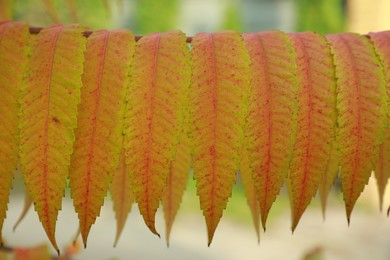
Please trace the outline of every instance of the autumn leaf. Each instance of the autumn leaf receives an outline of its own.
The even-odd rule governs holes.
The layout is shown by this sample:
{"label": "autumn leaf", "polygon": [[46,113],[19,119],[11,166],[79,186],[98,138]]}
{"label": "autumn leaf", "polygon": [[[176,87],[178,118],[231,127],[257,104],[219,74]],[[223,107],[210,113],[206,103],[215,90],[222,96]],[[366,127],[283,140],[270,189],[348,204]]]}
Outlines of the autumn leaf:
{"label": "autumn leaf", "polygon": [[191,167],[191,158],[189,145],[187,136],[183,134],[181,135],[180,142],[177,146],[176,152],[173,160],[170,164],[170,168],[167,179],[167,185],[163,193],[162,198],[162,203],[164,211],[165,222],[166,226],[166,242],[169,247],[169,242],[171,230],[183,196],[185,189],[186,188]]}
{"label": "autumn leaf", "polygon": [[390,31],[386,31],[384,32],[374,33],[370,33],[369,36],[374,46],[376,53],[381,61],[382,67],[384,70],[385,78],[386,82],[387,98],[388,105],[387,110],[387,124],[385,130],[384,136],[384,140],[379,149],[379,158],[375,168],[375,176],[377,181],[379,196],[380,204],[380,208],[382,211],[383,203],[383,199],[387,183],[390,176],[390,50],[389,46],[390,42]]}
{"label": "autumn leaf", "polygon": [[[27,62],[27,56],[29,49],[29,33],[27,24],[20,22],[5,22],[0,25],[0,89],[1,93],[0,98],[0,163],[0,231],[2,230],[4,220],[6,216],[7,206],[9,198],[9,194],[14,176],[14,172],[17,167],[18,158],[19,134],[18,124],[19,115],[20,91],[23,79],[23,75]],[[4,242],[0,232],[0,245]]]}
{"label": "autumn leaf", "polygon": [[386,121],[387,103],[385,81],[381,65],[372,45],[366,37],[350,33],[345,34],[327,35],[334,57],[334,62],[336,71],[337,85],[338,132],[338,142],[340,150],[341,181],[346,210],[347,220],[350,221],[351,213],[357,199],[367,183],[372,170],[377,163],[378,155],[379,145],[383,140],[383,133]]}
{"label": "autumn leaf", "polygon": [[319,34],[307,32],[307,33],[288,34],[291,40],[296,54],[297,76],[298,88],[297,97],[298,95],[297,133],[292,160],[290,164],[288,180],[290,184],[292,211],[292,230],[294,231],[303,213],[317,192],[319,184],[327,167],[327,163],[330,157],[336,124],[336,85],[333,61],[326,39]]}
{"label": "autumn leaf", "polygon": [[249,59],[242,40],[239,34],[231,31],[225,31],[212,34],[206,33],[199,33],[192,38],[192,77],[190,97],[190,112],[191,137],[193,156],[194,177],[196,181],[197,191],[200,201],[201,208],[206,221],[208,233],[209,246],[232,191],[232,187],[235,181],[236,173],[240,167],[240,155],[243,143],[244,127],[248,104],[248,97],[250,88]]}
{"label": "autumn leaf", "polygon": [[77,105],[80,99],[82,65],[84,60],[83,52],[85,47],[85,39],[81,33],[83,28],[79,26],[71,26],[56,25],[44,28],[36,38],[32,47],[32,53],[27,68],[27,75],[25,79],[25,84],[22,88],[20,120],[20,162],[26,185],[33,200],[41,222],[51,242],[58,252],[58,248],[55,239],[55,228],[58,212],[61,208],[61,204],[64,193],[74,138],[73,130],[76,126],[77,114]]}
{"label": "autumn leaf", "polygon": [[119,164],[117,169],[113,177],[112,182],[110,186],[110,191],[113,203],[116,220],[116,235],[114,243],[114,248],[118,242],[125,225],[128,215],[131,210],[132,205],[134,201],[134,197],[127,168],[125,160],[125,151],[122,147]]}
{"label": "autumn leaf", "polygon": [[263,228],[266,229],[266,222],[269,211],[279,192],[287,175],[289,164],[292,154],[296,134],[297,90],[295,55],[292,44],[287,35],[279,31],[264,31],[266,32],[242,34],[251,59],[252,88],[250,98],[246,137],[247,138],[249,163],[252,170],[252,178],[257,192]]}
{"label": "autumn leaf", "polygon": [[78,214],[82,238],[85,247],[90,229],[98,216],[113,175],[118,165],[122,144],[122,132],[126,90],[129,80],[128,74],[133,57],[135,42],[132,32],[125,30],[112,31],[102,30],[94,32],[88,39],[87,48],[85,55],[84,72],[82,79],[83,85],[81,92],[81,102],[78,109],[78,126],[75,132],[76,137],[69,174],[71,193],[75,209]]}
{"label": "autumn leaf", "polygon": [[185,35],[177,30],[165,33],[154,33],[144,36],[138,41],[133,65],[131,81],[128,93],[128,108],[126,112],[125,135],[126,161],[136,201],[146,224],[153,233],[158,235],[155,225],[155,214],[159,205],[166,182],[170,167],[170,163],[174,156],[175,149],[182,129],[184,102],[190,80],[189,53]]}
{"label": "autumn leaf", "polygon": [[243,186],[245,191],[245,195],[247,200],[247,203],[250,209],[255,230],[257,237],[259,243],[260,241],[260,212],[258,195],[256,191],[252,177],[252,170],[249,165],[249,154],[247,149],[243,149],[242,156],[242,161],[240,170],[240,174]]}

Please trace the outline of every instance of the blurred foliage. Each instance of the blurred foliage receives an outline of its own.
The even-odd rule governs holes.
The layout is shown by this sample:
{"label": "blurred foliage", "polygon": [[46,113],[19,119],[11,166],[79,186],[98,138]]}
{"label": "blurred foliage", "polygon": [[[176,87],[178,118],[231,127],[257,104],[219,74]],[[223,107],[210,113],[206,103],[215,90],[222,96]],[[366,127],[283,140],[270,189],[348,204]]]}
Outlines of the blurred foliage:
{"label": "blurred foliage", "polygon": [[[75,15],[72,11],[77,10],[78,22],[93,29],[114,28],[106,9],[104,1],[98,0],[93,0],[73,1],[74,7],[71,8],[68,0],[59,0],[55,1],[48,1],[53,2],[55,11],[57,12],[59,21],[66,24],[72,23]],[[46,26],[55,22],[51,17],[47,6],[43,0],[14,0],[13,13],[14,20],[23,20],[35,26]]]}
{"label": "blurred foliage", "polygon": [[232,30],[240,32],[242,32],[244,27],[243,24],[241,16],[239,10],[238,5],[236,1],[230,1],[227,5],[224,12],[223,20],[220,26],[221,30]]}
{"label": "blurred foliage", "polygon": [[134,31],[138,34],[146,34],[152,32],[162,32],[174,29],[177,23],[179,0],[136,0],[135,10],[134,14],[135,20],[135,26]]}
{"label": "blurred foliage", "polygon": [[345,17],[343,7],[343,0],[297,0],[297,26],[296,31],[314,31],[322,34],[335,33],[339,32],[344,31],[345,23]]}

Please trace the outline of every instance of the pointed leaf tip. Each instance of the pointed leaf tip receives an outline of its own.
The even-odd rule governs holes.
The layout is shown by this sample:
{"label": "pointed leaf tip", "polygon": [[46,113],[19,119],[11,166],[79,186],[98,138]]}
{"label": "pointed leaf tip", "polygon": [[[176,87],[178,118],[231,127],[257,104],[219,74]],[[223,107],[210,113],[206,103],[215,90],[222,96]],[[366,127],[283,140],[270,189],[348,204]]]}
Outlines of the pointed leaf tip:
{"label": "pointed leaf tip", "polygon": [[76,126],[77,118],[77,107],[80,99],[81,77],[83,69],[84,53],[86,38],[82,36],[83,27],[72,25],[68,26],[54,25],[45,28],[35,37],[21,94],[19,127],[20,131],[20,163],[27,188],[34,202],[35,209],[49,239],[57,251],[58,249],[55,238],[55,230],[58,213],[61,208],[67,180],[69,163],[73,148],[74,135],[73,131]]}
{"label": "pointed leaf tip", "polygon": [[125,136],[126,162],[133,187],[138,187],[133,191],[140,212],[143,217],[145,223],[153,233],[159,236],[154,227],[156,212],[159,206],[166,183],[171,161],[174,156],[175,148],[182,130],[182,106],[190,81],[190,56],[185,35],[177,30],[164,33],[152,33],[141,38],[137,44],[127,98],[128,104],[126,111],[124,132]]}
{"label": "pointed leaf tip", "polygon": [[263,31],[265,32],[243,34],[244,41],[251,60],[252,84],[249,102],[249,110],[246,135],[248,139],[249,163],[253,170],[252,177],[258,196],[262,226],[265,227],[268,215],[273,203],[278,195],[287,175],[289,162],[291,158],[296,131],[297,107],[297,89],[295,57],[291,42],[285,33],[278,31]]}

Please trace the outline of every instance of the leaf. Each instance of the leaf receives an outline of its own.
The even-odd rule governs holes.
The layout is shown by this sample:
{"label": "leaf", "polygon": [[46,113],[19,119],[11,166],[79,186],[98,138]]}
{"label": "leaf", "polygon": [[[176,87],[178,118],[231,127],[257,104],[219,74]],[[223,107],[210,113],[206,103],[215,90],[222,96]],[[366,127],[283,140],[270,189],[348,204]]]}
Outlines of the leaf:
{"label": "leaf", "polygon": [[122,147],[118,169],[116,171],[113,177],[112,182],[110,186],[110,191],[113,203],[116,220],[117,228],[115,240],[114,247],[116,247],[120,237],[125,225],[128,215],[131,210],[132,205],[134,201],[134,197],[128,173],[129,171],[127,168],[125,160],[125,151]]}
{"label": "leaf", "polygon": [[33,203],[33,201],[27,189],[26,188],[25,193],[24,206],[22,211],[18,219],[14,225],[13,230],[14,233],[16,229],[25,217],[27,214]]}
{"label": "leaf", "polygon": [[[0,174],[0,231],[2,230],[4,220],[6,217],[7,206],[9,198],[9,194],[14,176],[14,172],[17,167],[18,157],[19,136],[18,121],[20,94],[24,71],[26,66],[29,47],[29,34],[28,27],[25,23],[19,22],[7,22],[0,25],[0,105]],[[4,242],[0,232],[0,245]]]}
{"label": "leaf", "polygon": [[27,75],[25,79],[25,84],[22,89],[21,101],[20,138],[20,162],[25,179],[26,185],[33,200],[41,222],[53,246],[58,250],[55,238],[55,225],[64,193],[74,138],[73,130],[76,126],[77,114],[77,105],[80,99],[82,65],[84,60],[83,53],[85,46],[85,39],[81,33],[83,28],[79,26],[69,26],[55,25],[43,29],[35,39],[27,69]]}
{"label": "leaf", "polygon": [[71,193],[75,209],[78,214],[82,238],[85,246],[87,245],[87,238],[91,227],[98,216],[113,175],[118,165],[121,151],[123,120],[125,101],[125,94],[129,79],[128,75],[133,57],[135,42],[134,37],[130,31],[124,30],[109,31],[108,30],[95,31],[88,39],[85,55],[84,72],[82,79],[83,85],[81,92],[81,102],[78,109],[78,125],[75,132],[76,138],[69,172]]}
{"label": "leaf", "polygon": [[60,19],[56,8],[55,1],[53,0],[42,0],[43,3],[45,7],[47,12],[51,19],[54,23],[60,23]]}
{"label": "leaf", "polygon": [[347,219],[349,223],[352,210],[357,199],[367,183],[372,170],[377,162],[379,144],[382,142],[387,110],[385,81],[381,65],[375,54],[374,49],[366,37],[350,33],[345,34],[329,35],[327,37],[334,55],[334,63],[336,67],[337,91],[338,127],[338,141],[340,148],[341,181],[346,209]]}
{"label": "leaf", "polygon": [[13,249],[14,256],[14,260],[48,260],[52,259],[48,249],[47,245],[43,244],[35,247],[27,248],[22,248],[18,247]]}
{"label": "leaf", "polygon": [[242,34],[251,59],[252,89],[248,115],[246,136],[248,145],[250,169],[252,168],[252,177],[258,195],[262,224],[265,231],[269,211],[279,192],[287,175],[290,159],[292,155],[293,147],[296,134],[296,124],[297,102],[296,98],[297,90],[295,55],[290,41],[286,34],[279,31],[264,31],[266,32]]}
{"label": "leaf", "polygon": [[169,241],[171,230],[183,196],[185,189],[186,188],[191,167],[191,161],[190,150],[188,140],[184,134],[182,134],[180,139],[180,143],[178,144],[174,159],[170,164],[170,168],[169,173],[167,179],[167,185],[163,193],[162,198],[162,203],[164,211],[165,222],[166,226],[166,242],[169,247]]}
{"label": "leaf", "polygon": [[174,156],[175,148],[182,130],[184,102],[190,80],[189,53],[185,35],[177,30],[165,33],[153,33],[143,37],[138,41],[133,66],[131,81],[128,93],[128,109],[126,113],[125,136],[126,162],[134,191],[135,199],[146,224],[153,234],[158,235],[155,226],[155,214],[159,205],[166,182],[170,167],[170,162]]}
{"label": "leaf", "polygon": [[390,31],[383,32],[375,33],[370,33],[369,36],[374,46],[376,53],[380,60],[384,71],[386,83],[387,97],[388,106],[387,107],[388,114],[387,115],[387,125],[385,129],[384,140],[379,149],[379,158],[375,170],[375,176],[377,180],[380,203],[380,208],[382,211],[383,203],[383,198],[387,183],[390,176],[390,100],[390,50],[389,46],[390,42]]}
{"label": "leaf", "polygon": [[334,184],[335,180],[336,179],[339,172],[339,163],[340,159],[339,157],[339,153],[336,140],[336,135],[334,135],[334,138],[331,145],[332,145],[331,153],[330,154],[330,158],[327,160],[323,178],[322,179],[319,186],[319,192],[320,196],[321,204],[323,219],[325,219],[326,209],[328,196],[332,186]]}
{"label": "leaf", "polygon": [[190,98],[191,133],[193,156],[194,177],[197,183],[197,193],[200,199],[200,205],[207,224],[208,236],[208,244],[210,245],[217,226],[225,208],[236,178],[235,174],[240,169],[240,158],[244,133],[244,127],[248,103],[248,97],[250,89],[249,58],[239,34],[231,31],[225,31],[212,34],[206,33],[200,33],[192,38],[192,67],[193,71]]}
{"label": "leaf", "polygon": [[298,88],[297,97],[298,95],[297,135],[295,143],[293,156],[290,164],[288,180],[291,186],[292,222],[292,230],[294,231],[303,213],[316,193],[320,182],[326,169],[328,160],[330,158],[337,116],[336,113],[336,85],[335,74],[332,57],[326,39],[319,34],[307,32],[307,33],[288,34],[291,40],[296,54],[297,76]]}
{"label": "leaf", "polygon": [[260,212],[258,195],[256,191],[252,177],[252,170],[249,166],[249,161],[247,148],[243,150],[242,157],[242,163],[241,165],[240,174],[245,192],[247,203],[250,209],[258,241],[260,243],[260,230],[259,232],[260,224]]}

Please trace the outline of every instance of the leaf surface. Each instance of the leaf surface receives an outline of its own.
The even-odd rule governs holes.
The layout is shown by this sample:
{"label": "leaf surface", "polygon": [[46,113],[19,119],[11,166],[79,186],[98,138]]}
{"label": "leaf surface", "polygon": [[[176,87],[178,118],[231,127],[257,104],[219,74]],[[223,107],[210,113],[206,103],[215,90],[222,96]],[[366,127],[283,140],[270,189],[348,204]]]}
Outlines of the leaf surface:
{"label": "leaf surface", "polygon": [[[27,56],[29,49],[29,34],[28,27],[25,23],[19,22],[7,22],[0,25],[0,105],[0,197],[0,231],[1,232],[6,214],[9,194],[14,176],[14,172],[17,167],[18,156],[19,136],[18,122],[19,116],[20,89],[22,84],[23,76],[27,62]],[[0,234],[0,244],[4,243],[0,232]]]}
{"label": "leaf surface", "polygon": [[117,226],[114,247],[116,246],[118,242],[127,220],[128,215],[131,210],[132,205],[134,201],[134,197],[126,164],[125,159],[125,152],[122,147],[119,164],[117,169],[113,177],[112,182],[110,186],[110,191],[113,203]]}
{"label": "leaf surface", "polygon": [[379,158],[377,164],[375,168],[375,175],[377,182],[379,195],[380,205],[381,210],[383,206],[383,199],[387,183],[390,176],[390,47],[389,49],[390,41],[390,31],[383,31],[385,32],[374,33],[370,33],[369,36],[374,46],[376,52],[381,62],[385,75],[388,107],[387,112],[387,124],[385,130],[384,136],[384,140],[379,149]]}
{"label": "leaf surface", "polygon": [[210,245],[217,226],[225,208],[236,178],[235,174],[240,169],[240,155],[243,143],[244,127],[248,103],[248,97],[250,89],[249,58],[239,34],[231,31],[225,31],[212,34],[200,33],[193,37],[192,44],[192,82],[190,95],[191,137],[193,156],[194,177],[197,183],[197,193],[200,199],[200,205],[207,224],[208,236],[208,244]]}
{"label": "leaf surface", "polygon": [[250,209],[255,230],[257,237],[259,243],[260,241],[260,212],[258,195],[256,191],[254,183],[252,178],[253,174],[252,175],[252,170],[249,165],[249,152],[245,149],[242,154],[242,161],[240,170],[240,174],[242,182],[245,192],[247,203]]}
{"label": "leaf surface", "polygon": [[326,39],[322,36],[315,33],[307,32],[305,33],[288,34],[291,40],[296,54],[297,76],[298,88],[297,97],[298,95],[297,135],[295,143],[293,156],[290,164],[288,181],[290,182],[292,211],[292,230],[294,231],[303,213],[316,193],[325,171],[330,157],[336,122],[336,84],[333,61]]}
{"label": "leaf surface", "polygon": [[345,34],[327,35],[334,57],[334,62],[336,71],[337,87],[338,133],[338,142],[340,149],[341,180],[343,193],[346,209],[347,220],[350,221],[350,216],[357,199],[367,183],[372,170],[377,162],[379,145],[383,140],[383,133],[386,121],[386,116],[387,110],[385,80],[381,65],[370,42],[366,37],[350,33]]}
{"label": "leaf surface", "polygon": [[174,221],[180,205],[187,184],[191,166],[191,161],[190,150],[188,140],[183,133],[177,146],[176,152],[175,156],[173,160],[170,164],[170,170],[167,179],[167,185],[163,193],[162,198],[162,203],[164,211],[165,222],[166,226],[166,242],[169,247],[169,240],[172,227]]}
{"label": "leaf surface", "polygon": [[89,231],[98,216],[113,175],[118,165],[122,144],[123,119],[125,103],[125,95],[129,79],[128,75],[133,57],[135,42],[132,32],[125,30],[112,31],[102,30],[94,32],[88,39],[87,48],[85,55],[84,72],[82,79],[83,85],[81,92],[81,102],[78,109],[78,126],[75,132],[76,137],[69,175],[71,192],[75,208],[80,221],[80,229],[85,247]]}
{"label": "leaf surface", "polygon": [[61,208],[61,204],[64,193],[74,138],[73,130],[76,126],[77,114],[77,105],[80,100],[81,76],[84,58],[85,40],[81,33],[83,28],[76,26],[69,26],[55,25],[43,29],[36,38],[33,45],[31,57],[27,66],[28,74],[25,79],[25,83],[22,88],[21,102],[20,137],[20,162],[26,185],[33,200],[41,222],[51,242],[58,252],[58,248],[55,239],[55,228],[58,212]]}
{"label": "leaf surface", "polygon": [[144,36],[138,41],[133,65],[131,81],[128,93],[128,108],[126,112],[125,135],[126,161],[136,201],[145,223],[154,234],[158,235],[155,225],[155,214],[159,205],[166,182],[170,167],[170,163],[174,156],[175,149],[182,131],[184,102],[190,79],[190,70],[189,63],[190,57],[185,35],[177,30],[165,33],[154,33]]}
{"label": "leaf surface", "polygon": [[326,163],[326,167],[324,172],[324,176],[320,182],[319,189],[320,198],[321,202],[321,207],[323,218],[324,219],[325,219],[327,203],[329,193],[339,173],[339,162],[340,160],[339,155],[339,151],[337,146],[336,135],[334,135],[334,138],[332,142],[332,147],[330,155]]}
{"label": "leaf surface", "polygon": [[252,168],[252,177],[258,196],[263,228],[266,229],[266,222],[269,211],[279,192],[287,175],[289,164],[292,154],[296,131],[297,99],[296,101],[297,87],[295,57],[291,42],[285,33],[278,31],[264,31],[266,32],[242,34],[251,59],[252,88],[250,101],[246,135],[248,146],[250,167]]}

